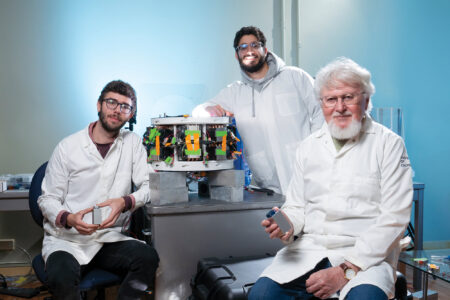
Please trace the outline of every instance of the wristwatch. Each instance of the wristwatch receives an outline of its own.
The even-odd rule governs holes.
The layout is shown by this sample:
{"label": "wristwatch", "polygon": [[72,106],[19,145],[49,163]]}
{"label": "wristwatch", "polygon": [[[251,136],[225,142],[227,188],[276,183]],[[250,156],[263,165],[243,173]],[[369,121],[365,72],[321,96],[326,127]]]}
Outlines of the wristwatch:
{"label": "wristwatch", "polygon": [[339,266],[343,269],[344,273],[344,277],[348,280],[349,280],[353,279],[356,275],[356,272],[346,264],[344,263],[343,263]]}

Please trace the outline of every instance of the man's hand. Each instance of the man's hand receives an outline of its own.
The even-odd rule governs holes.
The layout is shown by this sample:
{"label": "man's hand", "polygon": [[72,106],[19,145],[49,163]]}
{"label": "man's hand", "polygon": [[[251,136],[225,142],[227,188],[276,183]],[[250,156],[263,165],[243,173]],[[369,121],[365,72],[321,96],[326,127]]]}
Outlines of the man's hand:
{"label": "man's hand", "polygon": [[209,116],[216,116],[220,117],[225,116],[233,116],[233,113],[230,112],[224,109],[219,105],[214,105],[216,106],[209,106],[204,109],[211,115]]}
{"label": "man's hand", "polygon": [[[261,223],[262,226],[265,227],[265,231],[269,234],[270,239],[279,238],[284,241],[287,241],[292,234],[293,230],[292,229],[284,234],[282,232],[275,221],[271,218],[266,218],[268,219],[264,219]],[[277,211],[280,209],[277,207],[272,208]]]}
{"label": "man's hand", "polygon": [[80,234],[85,235],[89,235],[96,231],[99,227],[99,225],[85,223],[83,220],[84,215],[92,211],[94,207],[92,207],[80,211],[74,214],[69,214],[67,217],[66,223],[70,226],[75,228]]}
{"label": "man's hand", "polygon": [[341,267],[337,266],[321,270],[314,273],[306,280],[306,291],[321,299],[325,299],[331,297],[331,295],[341,289],[348,281],[344,276],[344,272]]}
{"label": "man's hand", "polygon": [[125,207],[125,202],[124,198],[116,198],[112,199],[109,199],[101,203],[97,204],[98,207],[103,207],[108,206],[112,209],[107,219],[104,220],[100,225],[100,229],[107,228],[113,226]]}

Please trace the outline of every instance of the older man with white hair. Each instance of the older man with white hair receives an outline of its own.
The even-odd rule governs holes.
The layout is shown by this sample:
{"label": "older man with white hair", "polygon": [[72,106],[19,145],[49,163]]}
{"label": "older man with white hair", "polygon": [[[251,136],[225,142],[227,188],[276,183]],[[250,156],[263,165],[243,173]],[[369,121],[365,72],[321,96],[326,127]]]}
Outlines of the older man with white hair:
{"label": "older man with white hair", "polygon": [[289,187],[285,204],[281,208],[283,214],[292,226],[290,230],[283,233],[273,218],[263,219],[262,224],[271,238],[279,238],[288,245],[278,252],[272,264],[265,270],[252,289],[248,299],[326,299],[332,297],[343,299],[386,299],[393,297],[396,277],[396,267],[400,249],[399,242],[409,221],[413,193],[411,169],[403,140],[393,132],[372,120],[368,114],[371,107],[371,96],[375,90],[369,71],[347,58],[339,58],[321,69],[316,76],[315,91],[326,121],[322,128],[305,139],[297,150],[294,174]]}

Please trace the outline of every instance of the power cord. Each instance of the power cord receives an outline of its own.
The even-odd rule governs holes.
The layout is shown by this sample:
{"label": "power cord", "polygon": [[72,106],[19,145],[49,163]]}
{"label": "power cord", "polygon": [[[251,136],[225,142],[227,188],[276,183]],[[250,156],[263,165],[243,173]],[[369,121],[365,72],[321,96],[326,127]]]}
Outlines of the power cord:
{"label": "power cord", "polygon": [[[22,251],[22,252],[26,254],[30,268],[27,274],[23,275],[25,276],[29,276],[32,272],[32,258],[30,254],[27,250],[20,246],[16,245],[16,249],[18,249]],[[12,261],[14,262],[1,262],[0,265],[13,265],[22,264],[25,262],[16,261]]]}
{"label": "power cord", "polygon": [[30,267],[29,271],[28,272],[25,276],[27,276],[31,274],[32,272],[32,258],[30,254],[25,248],[18,246],[16,247],[27,255]]}
{"label": "power cord", "polygon": [[[8,295],[26,298],[31,298],[39,294],[41,289],[39,287],[35,288],[26,288],[12,287],[8,287],[7,281],[5,276],[2,274],[0,274],[1,286],[0,290],[0,294]],[[29,260],[30,264],[30,269],[28,273],[24,276],[28,276],[31,274],[32,270],[31,264],[32,262],[31,256],[27,250],[19,246],[17,246],[17,248],[26,254]]]}

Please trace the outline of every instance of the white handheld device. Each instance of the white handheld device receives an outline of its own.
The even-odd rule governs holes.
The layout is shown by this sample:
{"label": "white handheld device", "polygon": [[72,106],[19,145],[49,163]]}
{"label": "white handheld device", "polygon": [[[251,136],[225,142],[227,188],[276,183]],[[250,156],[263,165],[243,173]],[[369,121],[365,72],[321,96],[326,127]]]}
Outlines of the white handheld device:
{"label": "white handheld device", "polygon": [[92,213],[92,224],[94,224],[98,225],[102,223],[102,218],[100,206],[99,208],[96,204],[96,206],[94,206]]}
{"label": "white handheld device", "polygon": [[291,224],[287,218],[282,212],[280,209],[278,211],[272,210],[268,212],[266,216],[269,218],[272,218],[276,223],[282,232],[284,234],[291,230],[292,228]]}

